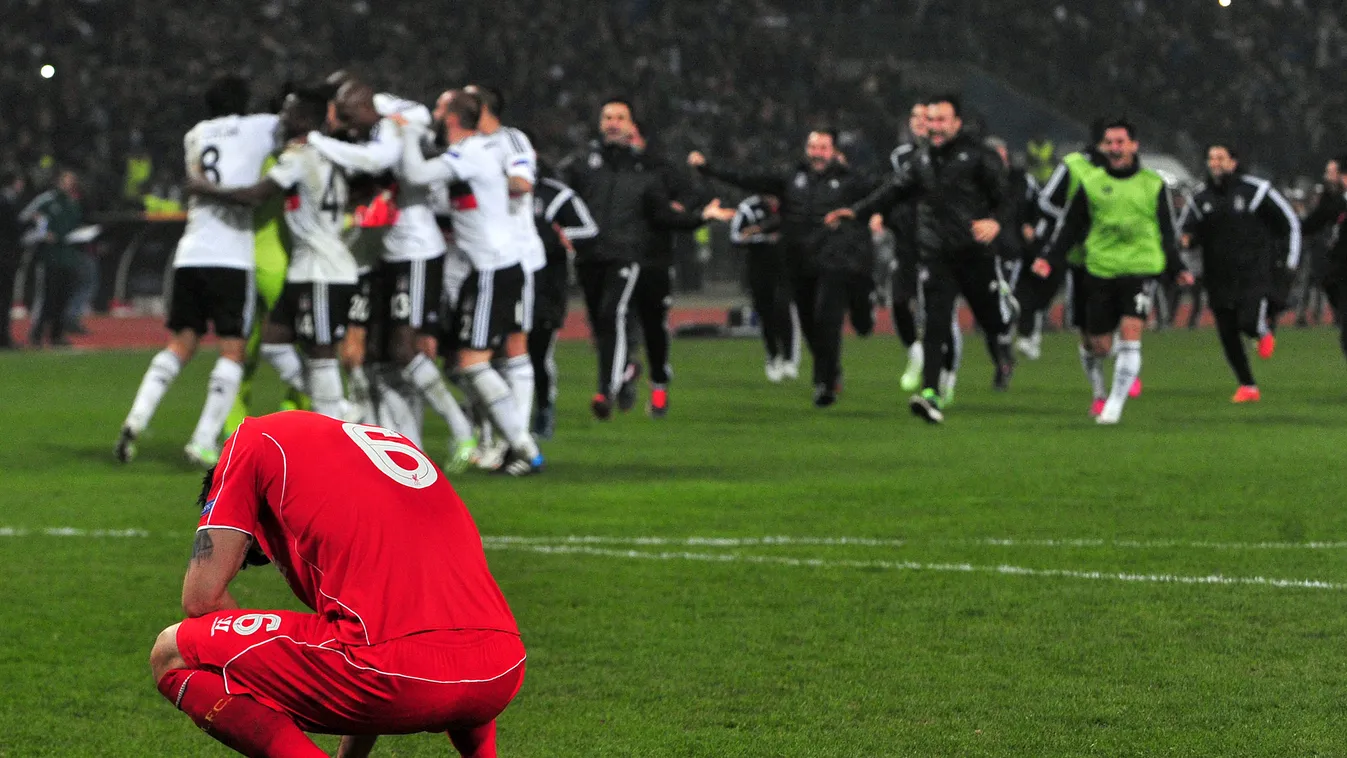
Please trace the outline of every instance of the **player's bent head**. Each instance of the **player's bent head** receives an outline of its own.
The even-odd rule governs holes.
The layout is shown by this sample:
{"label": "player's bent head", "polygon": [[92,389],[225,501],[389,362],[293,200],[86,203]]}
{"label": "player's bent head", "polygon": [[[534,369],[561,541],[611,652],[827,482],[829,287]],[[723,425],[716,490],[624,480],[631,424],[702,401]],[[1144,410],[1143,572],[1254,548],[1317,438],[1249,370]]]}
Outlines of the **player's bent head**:
{"label": "player's bent head", "polygon": [[324,80],[324,85],[330,92],[329,97],[335,97],[340,88],[350,82],[358,81],[359,77],[353,72],[347,69],[338,69],[327,76]]}
{"label": "player's bent head", "polygon": [[240,76],[228,74],[218,76],[210,82],[205,93],[205,100],[209,116],[213,118],[229,115],[240,115],[247,111],[250,98],[250,88],[248,82]]}

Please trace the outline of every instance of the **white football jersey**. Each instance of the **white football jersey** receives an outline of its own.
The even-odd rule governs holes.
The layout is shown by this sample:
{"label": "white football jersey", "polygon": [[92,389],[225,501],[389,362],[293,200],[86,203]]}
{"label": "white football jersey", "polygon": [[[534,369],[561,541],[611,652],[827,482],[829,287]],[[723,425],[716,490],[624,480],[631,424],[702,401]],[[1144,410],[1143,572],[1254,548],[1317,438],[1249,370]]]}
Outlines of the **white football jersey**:
{"label": "white football jersey", "polygon": [[285,204],[285,218],[292,237],[292,246],[287,277],[288,282],[321,282],[333,284],[356,284],[358,277],[357,262],[341,237],[348,203],[348,188],[344,173],[309,144],[289,146],[268,174],[268,178],[288,192]]}
{"label": "white football jersey", "polygon": [[[231,115],[199,122],[184,138],[185,159],[188,175],[203,177],[214,184],[230,189],[251,186],[259,180],[264,162],[278,145],[278,117],[269,114],[243,116]],[[249,269],[254,268],[254,230],[252,209],[236,204],[194,196],[188,203],[186,227],[176,249],[173,267],[214,267]]]}
{"label": "white football jersey", "polygon": [[411,181],[425,186],[440,181],[447,182],[455,244],[469,257],[476,271],[495,271],[521,264],[520,253],[515,244],[509,208],[508,182],[496,153],[489,149],[484,138],[477,134],[462,139],[437,158],[427,161],[422,155],[418,129],[411,129],[404,135],[402,169]]}
{"label": "white football jersey", "polygon": [[[516,177],[524,179],[534,185],[537,181],[537,155],[527,137],[520,130],[502,125],[497,131],[489,135],[483,135],[489,146],[500,157],[502,169],[508,178]],[[522,195],[510,195],[509,208],[516,243],[519,247],[522,264],[526,271],[535,272],[546,265],[546,257],[544,245],[534,222],[533,192]]]}
{"label": "white football jersey", "polygon": [[398,181],[396,204],[399,210],[398,218],[388,230],[383,240],[384,247],[382,259],[391,262],[430,260],[444,254],[446,247],[428,203],[427,188],[407,182],[400,170],[402,141],[400,128],[388,117],[398,115],[421,127],[429,126],[432,120],[431,113],[424,105],[385,93],[374,94],[375,110],[384,118],[372,128],[368,142],[359,144],[344,142],[323,135],[311,134],[310,141],[328,158],[347,170],[375,175],[391,170]]}

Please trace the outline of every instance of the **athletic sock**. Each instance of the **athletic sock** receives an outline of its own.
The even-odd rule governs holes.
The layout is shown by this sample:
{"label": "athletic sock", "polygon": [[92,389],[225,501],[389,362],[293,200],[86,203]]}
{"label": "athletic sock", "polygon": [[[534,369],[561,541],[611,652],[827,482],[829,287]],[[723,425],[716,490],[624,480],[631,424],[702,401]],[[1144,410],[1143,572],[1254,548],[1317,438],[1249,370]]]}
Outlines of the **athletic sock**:
{"label": "athletic sock", "polygon": [[479,401],[486,409],[497,429],[503,434],[517,454],[533,459],[539,452],[528,430],[527,424],[505,380],[487,363],[481,363],[467,368],[467,376]]}
{"label": "athletic sock", "polygon": [[291,719],[245,695],[230,695],[226,690],[223,678],[218,674],[202,670],[175,669],[165,674],[157,683],[160,693],[186,715],[203,731],[226,746],[250,758],[327,758],[327,753],[318,748]]}
{"label": "athletic sock", "polygon": [[412,398],[419,396],[416,387],[404,379],[401,371],[395,366],[387,364],[377,364],[371,367],[378,390],[377,421],[378,425],[402,434],[420,448],[422,438],[422,427],[411,402]]}
{"label": "athletic sock", "polygon": [[531,358],[526,354],[506,360],[500,372],[509,385],[519,407],[522,415],[526,421],[532,418],[535,387],[535,373]]}
{"label": "athletic sock", "polygon": [[230,359],[220,356],[210,374],[207,396],[192,438],[193,445],[214,450],[229,413],[237,397],[244,374],[244,367]]}
{"label": "athletic sock", "polygon": [[141,382],[123,426],[138,434],[146,428],[169,387],[180,372],[182,365],[177,356],[166,348],[154,356]]}
{"label": "athletic sock", "polygon": [[342,419],[343,411],[343,393],[341,373],[337,359],[310,359],[308,385],[310,386],[314,411],[332,418]]}
{"label": "athletic sock", "polygon": [[1079,345],[1079,352],[1080,361],[1091,388],[1092,398],[1096,400],[1104,399],[1107,395],[1103,369],[1103,358],[1096,356],[1085,345]]}
{"label": "athletic sock", "polygon": [[348,376],[348,399],[361,415],[364,422],[369,423],[377,423],[388,428],[381,416],[376,408],[370,380],[370,367],[363,365],[352,367]]}
{"label": "athletic sock", "polygon": [[461,441],[472,438],[471,424],[453,396],[449,391],[443,375],[435,364],[425,354],[418,354],[402,370],[402,377],[410,384],[416,388],[425,400],[446,422],[455,441]]}
{"label": "athletic sock", "polygon": [[298,393],[309,394],[310,390],[306,382],[303,363],[297,350],[292,344],[263,344],[261,348],[261,354],[264,360],[275,369],[281,380]]}
{"label": "athletic sock", "polygon": [[1141,341],[1125,341],[1121,340],[1116,343],[1116,353],[1113,383],[1108,399],[1109,406],[1115,406],[1120,410],[1128,398],[1131,387],[1141,371]]}

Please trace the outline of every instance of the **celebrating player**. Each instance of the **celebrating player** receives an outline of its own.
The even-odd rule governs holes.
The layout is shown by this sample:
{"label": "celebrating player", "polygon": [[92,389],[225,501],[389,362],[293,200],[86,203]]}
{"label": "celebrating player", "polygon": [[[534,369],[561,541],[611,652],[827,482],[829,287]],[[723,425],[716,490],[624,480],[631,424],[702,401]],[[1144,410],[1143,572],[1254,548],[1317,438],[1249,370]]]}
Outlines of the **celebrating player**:
{"label": "celebrating player", "polygon": [[[225,445],[222,464],[208,474],[201,499],[201,517],[183,587],[184,621],[162,631],[149,657],[159,692],[209,735],[246,756],[301,758],[326,756],[302,731],[344,735],[340,756],[366,757],[378,734],[446,732],[462,756],[495,758],[495,721],[523,684],[526,655],[512,613],[488,569],[478,530],[450,483],[423,452],[392,430],[293,411],[247,420]],[[274,562],[295,594],[314,613],[241,609],[227,588],[243,566]]]}
{"label": "celebrating player", "polygon": [[512,449],[501,470],[516,477],[539,470],[543,459],[529,431],[528,422],[506,381],[490,363],[495,351],[502,350],[508,357],[527,356],[527,340],[523,328],[523,267],[510,214],[508,180],[498,157],[477,130],[481,115],[480,99],[466,91],[456,90],[444,93],[438,100],[435,117],[444,127],[449,149],[435,160],[427,162],[420,149],[421,130],[411,123],[405,126],[401,173],[412,183],[448,182],[455,244],[471,259],[475,274],[467,279],[462,289],[452,329],[461,343],[457,361],[479,403],[487,410],[495,427],[505,436]]}
{"label": "celebrating player", "polygon": [[[196,194],[255,206],[283,193],[286,197],[286,220],[294,242],[284,292],[264,331],[262,354],[291,388],[312,395],[314,410],[333,417],[341,417],[346,411],[335,345],[345,334],[351,298],[357,283],[357,264],[341,237],[349,191],[344,174],[308,143],[305,135],[322,124],[327,110],[327,98],[316,92],[297,91],[287,97],[280,119],[290,144],[277,163],[258,184],[231,190],[199,180],[189,180],[188,189]],[[307,372],[293,344],[297,339],[303,344],[309,359]]]}
{"label": "celebrating player", "polygon": [[[254,277],[254,235],[252,215],[247,209],[198,197],[190,200],[186,227],[174,256],[168,329],[171,333],[167,346],[152,359],[124,423],[114,453],[125,464],[135,456],[135,441],[146,428],[170,385],[193,356],[210,323],[220,341],[220,356],[211,372],[207,397],[197,425],[184,451],[190,460],[208,468],[218,460],[217,443],[244,374],[245,341],[252,329],[256,292]],[[237,188],[257,182],[263,165],[276,146],[276,115],[243,115],[249,100],[249,84],[236,76],[216,78],[205,95],[211,118],[196,125],[183,139],[188,174],[218,188]]]}
{"label": "celebrating player", "polygon": [[314,133],[308,139],[326,157],[349,170],[376,175],[391,170],[397,181],[398,216],[384,240],[382,265],[370,278],[369,320],[390,325],[391,358],[403,377],[448,424],[454,446],[447,467],[458,471],[466,466],[477,445],[468,422],[431,357],[421,350],[417,337],[438,333],[438,310],[444,279],[446,245],[430,206],[431,190],[427,185],[409,180],[402,166],[402,143],[396,120],[429,127],[432,116],[424,106],[378,92],[358,80],[346,76],[338,91],[331,110],[342,124],[368,140],[357,144]]}
{"label": "celebrating player", "polygon": [[1120,330],[1113,385],[1105,400],[1096,392],[1091,412],[1100,424],[1118,424],[1132,385],[1141,371],[1141,336],[1153,300],[1153,279],[1168,272],[1182,285],[1191,285],[1192,277],[1178,256],[1175,222],[1168,188],[1160,174],[1140,166],[1135,128],[1123,119],[1105,125],[1101,147],[1105,160],[1103,170],[1082,173],[1078,191],[1072,198],[1062,220],[1041,257],[1033,263],[1033,272],[1044,279],[1065,262],[1067,251],[1079,244],[1084,244],[1086,309],[1085,326],[1093,356],[1100,361],[1112,352],[1115,328]]}

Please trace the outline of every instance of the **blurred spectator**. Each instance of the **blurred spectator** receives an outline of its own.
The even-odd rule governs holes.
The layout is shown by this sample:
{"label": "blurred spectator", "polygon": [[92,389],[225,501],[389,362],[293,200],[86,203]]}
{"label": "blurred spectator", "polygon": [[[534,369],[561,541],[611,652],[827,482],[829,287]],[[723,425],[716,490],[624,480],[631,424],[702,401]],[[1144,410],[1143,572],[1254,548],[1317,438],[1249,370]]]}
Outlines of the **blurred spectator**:
{"label": "blurred spectator", "polygon": [[15,280],[22,256],[21,239],[22,225],[19,219],[25,187],[25,179],[17,173],[6,173],[3,177],[3,184],[0,188],[0,350],[13,349],[10,318]]}

